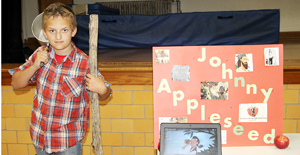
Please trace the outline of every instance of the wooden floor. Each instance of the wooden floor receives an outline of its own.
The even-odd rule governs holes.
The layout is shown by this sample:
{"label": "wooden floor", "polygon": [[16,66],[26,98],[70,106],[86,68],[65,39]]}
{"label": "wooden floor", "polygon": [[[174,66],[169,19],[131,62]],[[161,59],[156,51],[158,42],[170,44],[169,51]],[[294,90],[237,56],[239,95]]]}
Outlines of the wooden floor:
{"label": "wooden floor", "polygon": [[287,69],[299,69],[300,67],[300,38],[298,39],[291,39],[290,41],[286,40],[282,40],[281,42],[284,46],[284,68]]}
{"label": "wooden floor", "polygon": [[284,84],[300,84],[300,32],[281,32],[280,35],[279,43],[284,45]]}

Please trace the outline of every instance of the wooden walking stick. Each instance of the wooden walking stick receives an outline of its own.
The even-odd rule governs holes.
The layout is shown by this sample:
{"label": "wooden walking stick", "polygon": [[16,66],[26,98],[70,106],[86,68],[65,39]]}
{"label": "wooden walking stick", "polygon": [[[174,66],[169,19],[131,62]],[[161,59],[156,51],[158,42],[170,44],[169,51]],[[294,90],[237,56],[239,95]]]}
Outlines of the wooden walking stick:
{"label": "wooden walking stick", "polygon": [[[95,155],[103,155],[103,151],[101,138],[100,131],[100,113],[98,95],[97,93],[91,92],[90,99],[91,97],[91,101],[92,121],[92,140],[92,145],[95,151]],[[89,31],[89,64],[90,72],[92,75],[97,77],[97,60],[98,30],[98,15],[94,14],[92,14],[91,16],[90,14]]]}

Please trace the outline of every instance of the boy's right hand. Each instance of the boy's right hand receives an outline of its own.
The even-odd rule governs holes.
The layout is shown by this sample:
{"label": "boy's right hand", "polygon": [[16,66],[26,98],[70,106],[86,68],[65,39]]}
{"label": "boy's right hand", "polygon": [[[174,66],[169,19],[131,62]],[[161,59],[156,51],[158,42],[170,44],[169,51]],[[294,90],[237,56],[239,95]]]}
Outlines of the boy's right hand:
{"label": "boy's right hand", "polygon": [[44,49],[38,52],[37,51],[37,55],[33,65],[38,68],[43,67],[40,65],[42,61],[44,64],[48,63],[49,56],[49,52],[48,52],[47,48],[44,48]]}

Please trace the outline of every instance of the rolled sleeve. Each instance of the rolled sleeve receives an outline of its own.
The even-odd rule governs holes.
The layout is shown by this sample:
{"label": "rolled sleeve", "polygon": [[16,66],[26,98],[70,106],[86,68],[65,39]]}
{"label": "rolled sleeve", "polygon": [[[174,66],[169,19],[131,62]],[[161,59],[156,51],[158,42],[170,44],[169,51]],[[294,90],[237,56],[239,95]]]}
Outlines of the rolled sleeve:
{"label": "rolled sleeve", "polygon": [[[20,66],[19,67],[8,70],[8,72],[12,75],[17,72],[25,69],[29,67],[33,64],[36,57],[37,52],[41,49],[39,47],[28,59],[25,63]],[[37,81],[36,80],[37,71],[32,77],[29,82],[29,83],[33,83]]]}

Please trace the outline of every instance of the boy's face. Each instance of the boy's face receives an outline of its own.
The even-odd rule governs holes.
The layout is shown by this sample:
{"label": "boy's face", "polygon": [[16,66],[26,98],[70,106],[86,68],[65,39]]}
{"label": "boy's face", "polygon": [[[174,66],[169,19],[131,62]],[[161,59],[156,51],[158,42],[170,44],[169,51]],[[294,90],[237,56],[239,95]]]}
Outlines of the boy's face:
{"label": "boy's face", "polygon": [[66,55],[72,51],[72,47],[71,42],[72,37],[74,37],[77,31],[77,27],[73,28],[71,22],[68,18],[64,18],[60,16],[54,17],[53,16],[46,20],[45,29],[43,29],[44,36],[48,39],[49,42],[53,47],[56,53],[60,55]]}
{"label": "boy's face", "polygon": [[192,142],[191,146],[192,145],[193,146],[197,146],[198,144],[198,140],[197,139],[193,139],[191,140]]}

